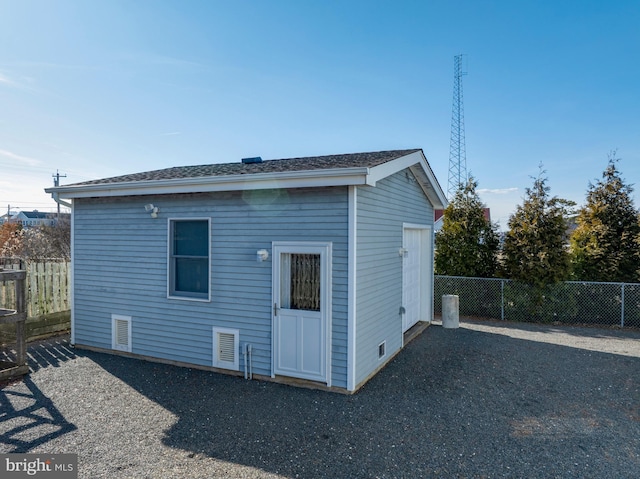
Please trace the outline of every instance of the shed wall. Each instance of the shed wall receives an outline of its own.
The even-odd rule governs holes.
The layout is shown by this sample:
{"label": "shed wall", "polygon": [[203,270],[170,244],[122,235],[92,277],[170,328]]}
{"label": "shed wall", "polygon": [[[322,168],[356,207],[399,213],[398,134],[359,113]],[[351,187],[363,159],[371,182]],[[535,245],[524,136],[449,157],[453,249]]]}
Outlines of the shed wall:
{"label": "shed wall", "polygon": [[[407,168],[380,181],[374,187],[366,186],[357,188],[356,326],[356,352],[355,385],[359,384],[402,347],[402,318],[400,314],[402,303],[402,257],[398,254],[403,245],[403,223],[433,225],[433,208],[411,172]],[[386,355],[379,359],[377,345],[386,340]]]}
{"label": "shed wall", "polygon": [[[271,373],[272,277],[272,257],[263,263],[256,262],[256,250],[263,249],[271,250],[271,241],[329,241],[333,243],[332,284],[332,386],[346,387],[347,331],[347,276],[348,195],[346,187],[213,193],[103,199],[79,199],[74,201],[74,303],[76,344],[111,349],[111,314],[132,316],[132,353],[205,366],[212,365],[212,326],[240,330],[240,342],[253,344],[253,373],[267,375]],[[211,218],[211,302],[200,302],[167,298],[168,218]],[[143,207],[150,202],[159,208],[159,218],[152,219]]]}

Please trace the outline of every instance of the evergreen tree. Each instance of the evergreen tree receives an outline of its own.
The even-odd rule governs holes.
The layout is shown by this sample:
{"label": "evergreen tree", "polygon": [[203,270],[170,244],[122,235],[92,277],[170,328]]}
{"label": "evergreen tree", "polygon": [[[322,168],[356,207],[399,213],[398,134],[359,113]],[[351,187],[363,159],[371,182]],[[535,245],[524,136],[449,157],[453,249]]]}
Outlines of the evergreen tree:
{"label": "evergreen tree", "polygon": [[460,186],[453,199],[444,212],[442,229],[436,235],[435,269],[438,274],[473,277],[493,277],[497,270],[497,255],[499,247],[499,242],[496,226],[484,217],[484,205],[481,201],[476,191],[477,183],[473,178],[469,178],[467,184]]}
{"label": "evergreen tree", "polygon": [[594,184],[589,183],[585,206],[580,209],[577,219],[577,226],[571,238],[571,246],[574,278],[578,280],[616,282],[638,282],[638,270],[640,266],[640,245],[637,240],[640,236],[640,227],[638,212],[634,206],[632,196],[633,188],[625,183],[616,167],[617,160],[613,151],[609,156],[608,166],[604,171],[601,179]]}
{"label": "evergreen tree", "polygon": [[515,213],[509,219],[509,230],[505,237],[503,251],[504,272],[507,277],[527,283],[541,289],[547,286],[567,279],[570,272],[570,258],[566,248],[567,240],[567,217],[574,203],[567,200],[549,196],[550,189],[546,184],[547,178],[543,177],[544,172],[542,171],[534,181],[533,188],[526,188],[526,195],[522,205],[517,206]]}

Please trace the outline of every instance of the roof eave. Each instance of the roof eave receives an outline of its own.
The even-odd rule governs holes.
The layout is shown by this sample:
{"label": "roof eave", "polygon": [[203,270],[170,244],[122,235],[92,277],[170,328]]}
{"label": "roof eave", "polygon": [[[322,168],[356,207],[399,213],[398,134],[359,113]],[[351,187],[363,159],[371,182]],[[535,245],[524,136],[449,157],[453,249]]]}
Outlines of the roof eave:
{"label": "roof eave", "polygon": [[376,182],[406,168],[411,169],[417,179],[420,186],[434,208],[439,209],[444,209],[448,203],[446,197],[429,164],[422,150],[418,150],[409,154],[371,168],[367,184],[375,186]]}
{"label": "roof eave", "polygon": [[89,185],[65,186],[46,188],[45,192],[69,199],[93,197],[107,197],[208,192],[225,191],[236,191],[264,189],[359,185],[369,183],[369,168],[342,168],[340,169],[331,169],[249,174],[156,180],[93,184]]}

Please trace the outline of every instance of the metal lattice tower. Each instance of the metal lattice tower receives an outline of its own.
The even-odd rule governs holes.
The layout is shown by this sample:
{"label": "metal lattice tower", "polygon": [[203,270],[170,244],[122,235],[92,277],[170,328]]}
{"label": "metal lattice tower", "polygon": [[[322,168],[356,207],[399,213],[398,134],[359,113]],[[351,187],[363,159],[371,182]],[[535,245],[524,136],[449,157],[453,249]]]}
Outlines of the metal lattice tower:
{"label": "metal lattice tower", "polygon": [[463,54],[454,57],[454,77],[453,104],[451,126],[449,165],[447,196],[451,201],[460,185],[466,183],[467,177],[465,135],[464,118],[463,95],[462,76],[466,74],[462,68],[462,64]]}

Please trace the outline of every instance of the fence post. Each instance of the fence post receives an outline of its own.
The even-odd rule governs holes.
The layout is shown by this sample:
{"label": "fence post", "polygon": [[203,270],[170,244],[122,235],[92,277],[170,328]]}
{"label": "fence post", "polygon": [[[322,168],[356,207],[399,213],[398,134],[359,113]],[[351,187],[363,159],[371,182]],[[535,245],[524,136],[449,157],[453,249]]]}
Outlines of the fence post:
{"label": "fence post", "polygon": [[501,320],[504,321],[504,281],[506,280],[502,279],[501,280]]}
{"label": "fence post", "polygon": [[625,283],[622,283],[621,292],[621,303],[622,301],[621,308],[621,328],[625,327],[624,326],[625,303]]}

